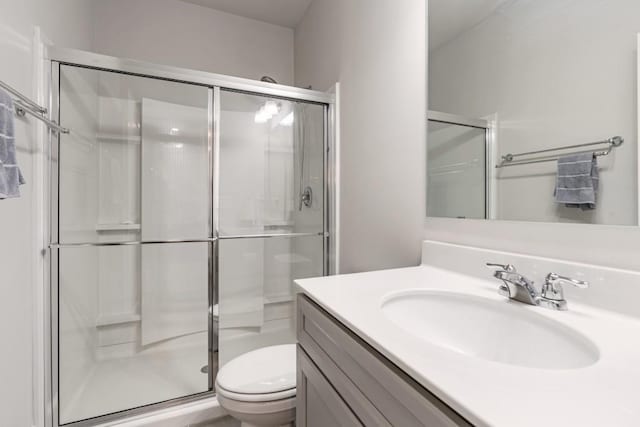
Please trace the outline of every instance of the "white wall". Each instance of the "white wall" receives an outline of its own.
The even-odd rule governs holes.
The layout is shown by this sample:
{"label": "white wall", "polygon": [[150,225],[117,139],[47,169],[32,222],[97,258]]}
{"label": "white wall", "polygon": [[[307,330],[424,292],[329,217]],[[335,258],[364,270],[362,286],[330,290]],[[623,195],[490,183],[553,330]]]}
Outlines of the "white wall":
{"label": "white wall", "polygon": [[425,77],[426,21],[425,2],[421,0],[388,1],[384,0],[323,0],[313,2],[296,31],[295,38],[295,53],[296,84],[301,87],[311,85],[318,90],[326,90],[338,80],[341,84],[341,230],[342,272],[350,272],[413,265],[419,260],[422,223],[425,212],[425,188],[424,184],[426,125]]}
{"label": "white wall", "polygon": [[597,208],[592,211],[568,208],[555,202],[553,195],[557,168],[554,161],[500,169],[497,173],[497,217],[502,219],[625,225],[637,225],[637,163],[636,66],[639,1],[621,0],[613,3],[600,0],[542,0],[511,2],[477,25],[446,44],[430,52],[429,65],[429,105],[431,109],[480,118],[497,112],[499,153],[515,153],[600,140],[621,134],[626,143],[607,157],[599,157],[600,179]]}
{"label": "white wall", "polygon": [[[0,390],[0,424],[10,426],[27,426],[33,424],[32,353],[35,301],[34,279],[37,273],[34,266],[40,247],[36,245],[35,222],[37,218],[33,171],[36,145],[33,119],[17,120],[16,137],[19,164],[28,183],[21,187],[22,198],[0,201],[0,267],[2,271],[0,282],[3,294],[0,300],[0,335],[2,339],[2,357],[0,361],[0,376],[2,383]],[[35,96],[33,50],[32,45],[34,26],[40,26],[44,34],[58,45],[86,49],[90,48],[91,34],[91,3],[84,0],[42,1],[33,0],[0,0],[0,56],[3,64],[0,78],[30,96]]]}
{"label": "white wall", "polygon": [[293,84],[293,30],[286,28],[217,11],[177,0],[97,0],[95,4],[95,38],[94,51],[104,54],[254,79],[267,75],[284,84]]}

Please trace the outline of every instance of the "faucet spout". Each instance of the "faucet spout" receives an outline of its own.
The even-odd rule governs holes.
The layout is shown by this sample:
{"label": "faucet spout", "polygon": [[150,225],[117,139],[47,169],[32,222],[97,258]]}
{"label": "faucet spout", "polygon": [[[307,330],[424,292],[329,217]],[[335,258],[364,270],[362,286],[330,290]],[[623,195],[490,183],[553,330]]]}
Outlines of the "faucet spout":
{"label": "faucet spout", "polygon": [[518,273],[513,265],[506,265],[487,263],[488,268],[498,268],[494,273],[494,277],[501,280],[504,284],[499,290],[500,293],[509,298],[521,302],[532,305],[538,305],[538,301],[540,297],[539,293],[536,289],[533,281]]}
{"label": "faucet spout", "polygon": [[539,293],[534,286],[534,282],[530,280],[518,273],[513,273],[502,271],[495,271],[494,277],[502,280],[507,289],[509,294],[508,297],[515,300],[532,305],[537,305],[538,303]]}

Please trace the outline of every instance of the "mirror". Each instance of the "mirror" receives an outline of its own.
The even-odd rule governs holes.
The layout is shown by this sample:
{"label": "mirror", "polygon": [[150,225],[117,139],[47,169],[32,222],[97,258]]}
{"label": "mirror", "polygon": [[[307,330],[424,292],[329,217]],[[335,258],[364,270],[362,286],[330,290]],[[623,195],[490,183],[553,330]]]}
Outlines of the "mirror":
{"label": "mirror", "polygon": [[429,0],[429,65],[427,173],[427,216],[441,217],[618,225],[638,225],[638,152],[637,145],[638,119],[637,92],[638,82],[637,57],[640,27],[640,2],[632,0]]}

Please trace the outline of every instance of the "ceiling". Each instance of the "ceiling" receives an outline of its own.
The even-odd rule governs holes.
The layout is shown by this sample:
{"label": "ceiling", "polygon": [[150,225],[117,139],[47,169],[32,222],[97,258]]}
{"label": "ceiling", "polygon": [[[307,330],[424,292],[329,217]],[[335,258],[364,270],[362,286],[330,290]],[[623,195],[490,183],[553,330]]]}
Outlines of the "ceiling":
{"label": "ceiling", "polygon": [[472,28],[494,13],[496,9],[508,0],[429,0],[429,49],[431,50],[441,46],[461,34],[467,30]]}
{"label": "ceiling", "polygon": [[301,20],[310,4],[313,0],[182,0],[182,1],[218,10],[224,12],[290,28],[295,28]]}

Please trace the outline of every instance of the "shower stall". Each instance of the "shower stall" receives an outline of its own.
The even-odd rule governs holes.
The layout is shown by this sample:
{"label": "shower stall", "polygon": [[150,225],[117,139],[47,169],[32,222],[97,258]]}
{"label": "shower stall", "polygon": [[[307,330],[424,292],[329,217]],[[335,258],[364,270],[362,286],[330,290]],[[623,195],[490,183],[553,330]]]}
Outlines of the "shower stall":
{"label": "shower stall", "polygon": [[333,167],[329,150],[332,134],[333,97],[325,93],[73,51],[51,49],[48,53],[51,70],[51,115],[71,133],[50,136],[49,214],[50,386],[52,425],[90,425],[211,396],[218,367],[242,353],[264,346],[295,342],[293,279],[330,274],[332,245],[331,176]]}

